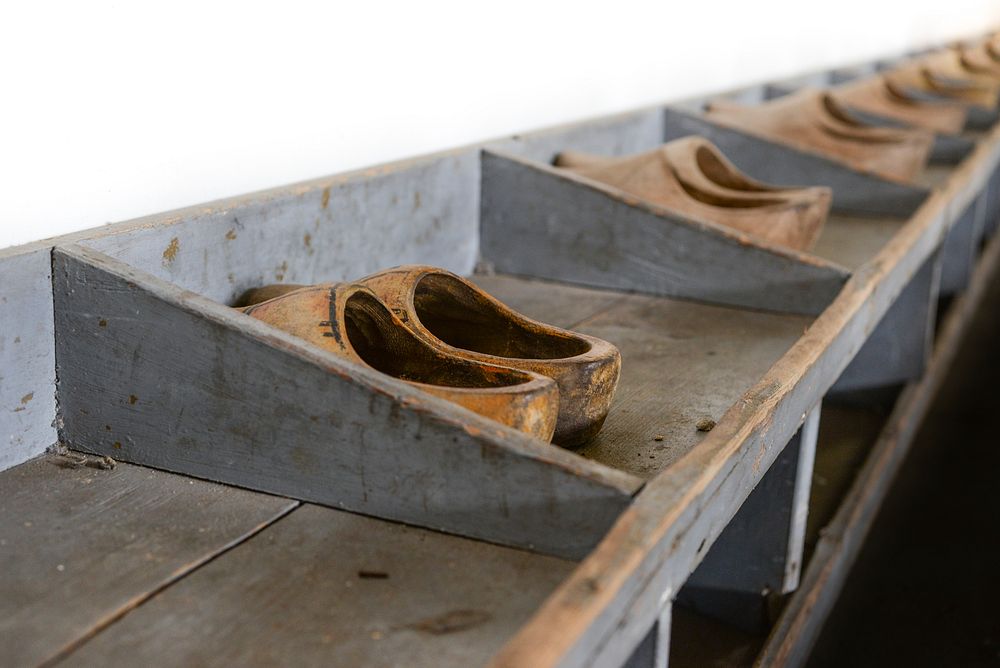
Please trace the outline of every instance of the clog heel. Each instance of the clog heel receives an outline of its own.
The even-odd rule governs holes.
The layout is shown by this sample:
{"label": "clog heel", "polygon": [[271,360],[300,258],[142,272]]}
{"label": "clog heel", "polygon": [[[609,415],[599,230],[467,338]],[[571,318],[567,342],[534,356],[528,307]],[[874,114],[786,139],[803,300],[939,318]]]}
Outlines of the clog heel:
{"label": "clog heel", "polygon": [[551,441],[559,413],[559,392],[557,384],[549,377],[526,370],[511,368],[452,354],[415,335],[373,292],[361,285],[340,283],[286,290],[289,286],[268,286],[255,294],[281,294],[242,309],[245,314],[274,326],[348,360],[405,381],[422,390],[545,441]]}

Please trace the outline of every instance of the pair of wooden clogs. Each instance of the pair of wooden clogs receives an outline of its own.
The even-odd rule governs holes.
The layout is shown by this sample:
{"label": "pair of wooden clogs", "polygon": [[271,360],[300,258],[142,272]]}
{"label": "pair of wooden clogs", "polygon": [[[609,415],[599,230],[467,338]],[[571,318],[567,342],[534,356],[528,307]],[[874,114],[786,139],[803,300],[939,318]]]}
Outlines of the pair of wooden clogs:
{"label": "pair of wooden clogs", "polygon": [[711,142],[699,137],[688,137],[673,141],[653,151],[631,156],[608,158],[573,152],[563,152],[556,157],[555,164],[579,175],[614,187],[650,202],[698,219],[711,221],[758,237],[767,242],[799,250],[808,250],[816,242],[827,216],[831,200],[831,190],[825,187],[788,188],[768,185],[750,178],[729,161]]}
{"label": "pair of wooden clogs", "polygon": [[307,286],[281,285],[264,287],[245,294],[240,303],[244,313],[286,331],[354,363],[363,364],[530,435],[567,447],[578,447],[594,437],[605,421],[619,376],[621,360],[617,347],[603,340],[540,323],[517,313],[460,276],[435,267],[412,265],[385,270],[353,282]]}
{"label": "pair of wooden clogs", "polygon": [[894,128],[878,126],[864,122],[844,107],[828,91],[805,89],[758,105],[747,106],[719,100],[709,105],[707,116],[714,122],[801,149],[821,153],[861,171],[866,171],[897,182],[911,182],[925,166],[929,158],[934,139],[933,132],[918,128]]}
{"label": "pair of wooden clogs", "polygon": [[907,125],[942,134],[953,135],[958,134],[964,128],[968,114],[968,105],[944,96],[933,98],[915,95],[913,86],[909,86],[897,76],[876,75],[853,81],[838,87],[830,93],[842,104],[856,110],[899,121]]}

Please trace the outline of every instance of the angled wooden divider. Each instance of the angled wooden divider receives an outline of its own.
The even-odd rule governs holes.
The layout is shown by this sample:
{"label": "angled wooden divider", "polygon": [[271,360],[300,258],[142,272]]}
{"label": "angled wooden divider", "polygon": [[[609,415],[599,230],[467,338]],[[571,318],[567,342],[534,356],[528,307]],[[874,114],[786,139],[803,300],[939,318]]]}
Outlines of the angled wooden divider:
{"label": "angled wooden divider", "polygon": [[345,361],[214,302],[174,286],[95,251],[76,245],[55,250],[56,355],[62,438],[70,447],[127,461],[560,556],[581,557],[591,550],[641,485],[641,480],[545,443],[419,391],[402,382]]}
{"label": "angled wooden divider", "polygon": [[818,314],[831,302],[848,278],[847,269],[810,255],[758,243],[750,236],[711,222],[690,219],[624,194],[618,190],[541,163],[486,150],[482,157],[481,256],[499,271],[534,276],[599,287],[793,313]]}
{"label": "angled wooden divider", "polygon": [[720,125],[708,119],[667,107],[665,111],[665,141],[692,135],[700,135],[710,140],[738,167],[755,178],[769,183],[791,185],[823,185],[833,188],[832,208],[836,212],[850,215],[909,218],[926,199],[929,193],[928,189],[893,182],[855,170],[819,154],[802,151]]}

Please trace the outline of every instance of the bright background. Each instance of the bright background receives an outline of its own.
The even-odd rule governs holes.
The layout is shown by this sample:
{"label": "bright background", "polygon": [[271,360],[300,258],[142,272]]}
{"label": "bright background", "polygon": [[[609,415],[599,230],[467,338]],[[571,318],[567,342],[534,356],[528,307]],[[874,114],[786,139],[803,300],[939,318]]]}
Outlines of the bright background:
{"label": "bright background", "polygon": [[578,1],[424,2],[221,2],[201,1],[91,2],[7,2],[0,16],[0,247],[232,195],[582,118],[894,53],[1000,27],[1000,4],[995,0],[841,0],[823,3],[804,0],[614,2],[589,3]]}

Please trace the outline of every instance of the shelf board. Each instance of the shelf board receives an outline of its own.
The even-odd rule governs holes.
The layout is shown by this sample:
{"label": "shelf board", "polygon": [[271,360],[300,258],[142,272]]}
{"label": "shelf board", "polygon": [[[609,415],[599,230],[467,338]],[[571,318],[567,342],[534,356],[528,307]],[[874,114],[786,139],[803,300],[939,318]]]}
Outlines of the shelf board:
{"label": "shelf board", "polygon": [[45,455],[0,473],[0,573],[0,653],[6,665],[34,665],[54,659],[174,581],[295,507],[293,501],[120,463],[111,471],[87,465],[77,467],[68,457]]}
{"label": "shelf board", "polygon": [[461,666],[484,665],[576,564],[568,561],[306,504],[244,543],[194,573],[122,619],[71,655],[65,665],[230,666],[234,665]]}
{"label": "shelf board", "polygon": [[578,451],[582,456],[647,479],[667,468],[706,436],[697,426],[703,419],[718,420],[791,346],[813,321],[810,317],[759,312],[657,297],[620,294],[615,302],[606,301],[612,293],[506,276],[473,276],[474,281],[497,298],[529,316],[605,339],[619,347],[623,358],[622,375],[611,411],[599,437]]}
{"label": "shelf board", "polygon": [[815,246],[811,252],[815,255],[838,264],[853,271],[874,257],[905,224],[906,220],[884,217],[861,217],[831,214],[828,219]]}

